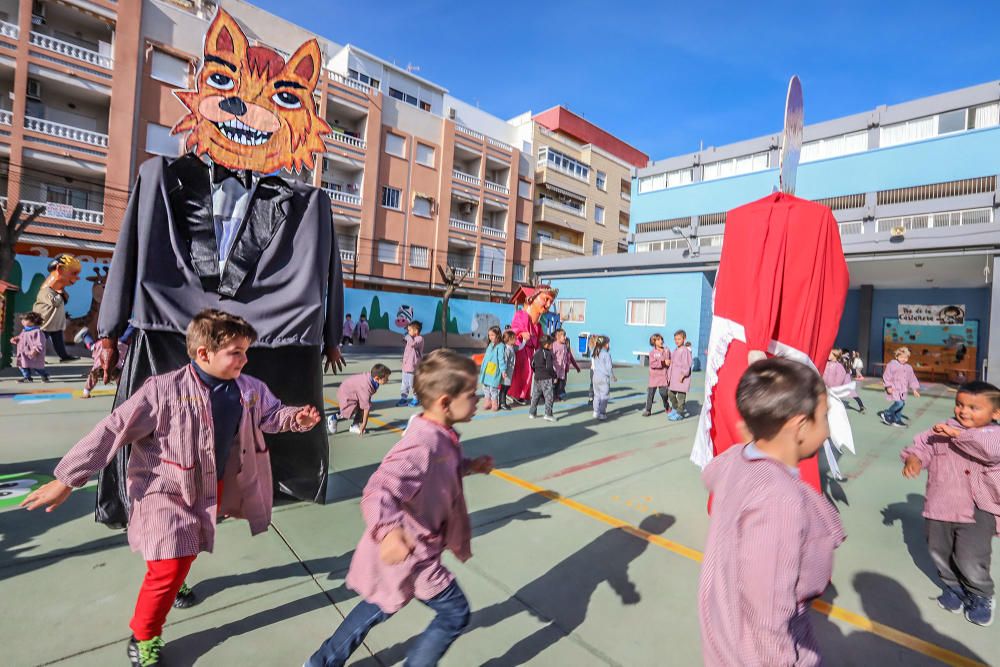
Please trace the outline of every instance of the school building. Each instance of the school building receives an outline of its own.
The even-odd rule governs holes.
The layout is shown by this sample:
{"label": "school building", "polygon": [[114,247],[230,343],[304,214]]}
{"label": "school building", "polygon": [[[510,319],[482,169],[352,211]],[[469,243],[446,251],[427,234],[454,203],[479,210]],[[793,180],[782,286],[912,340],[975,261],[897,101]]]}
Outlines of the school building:
{"label": "school building", "polygon": [[[1000,380],[1000,290],[996,278],[1000,240],[997,181],[1000,163],[1000,80],[805,126],[796,195],[829,205],[838,221],[851,280],[837,345],[862,351],[870,373],[878,372],[898,345],[909,345],[917,369],[924,377],[957,381],[975,376]],[[622,256],[560,259],[536,263],[536,273],[560,287],[560,310],[571,337],[584,331],[609,334],[617,361],[637,360],[633,352],[646,350],[650,332],[686,329],[697,353],[703,357],[709,334],[712,286],[721,250],[727,211],[771,193],[776,185],[781,132],[661,160],[633,172],[630,252]]]}

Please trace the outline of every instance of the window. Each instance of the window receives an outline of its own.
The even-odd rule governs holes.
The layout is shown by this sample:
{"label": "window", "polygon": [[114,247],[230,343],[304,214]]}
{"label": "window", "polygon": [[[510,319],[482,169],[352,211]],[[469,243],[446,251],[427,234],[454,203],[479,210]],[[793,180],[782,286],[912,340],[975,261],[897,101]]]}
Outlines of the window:
{"label": "window", "polygon": [[382,205],[387,208],[401,210],[400,204],[401,196],[401,192],[399,189],[386,186],[383,186],[382,191]]}
{"label": "window", "polygon": [[526,181],[518,181],[518,196],[522,198],[529,199],[531,198],[531,183]]}
{"label": "window", "polygon": [[412,211],[414,215],[431,218],[432,214],[432,202],[429,198],[421,196],[415,196]]}
{"label": "window", "polygon": [[603,206],[595,205],[594,209],[595,217],[595,222],[598,224],[605,225],[605,210]]}
{"label": "window", "polygon": [[398,243],[380,240],[378,243],[378,247],[377,251],[378,255],[378,260],[383,263],[396,264],[398,263]]}
{"label": "window", "polygon": [[505,249],[496,247],[485,245],[480,249],[479,268],[479,272],[497,276],[503,276],[505,265]]}
{"label": "window", "polygon": [[596,184],[599,189],[603,191],[607,191],[606,182],[606,173],[601,171],[596,171]]}
{"label": "window", "polygon": [[603,241],[597,240],[592,240],[592,255],[597,256],[603,254]]}
{"label": "window", "polygon": [[666,322],[666,299],[628,299],[626,304],[627,308],[627,318],[626,322],[628,325],[643,326],[665,326]]}
{"label": "window", "polygon": [[185,60],[168,54],[158,49],[153,49],[151,60],[151,70],[150,75],[153,79],[179,87],[188,87],[189,62]]}
{"label": "window", "polygon": [[152,123],[147,123],[146,152],[154,154],[174,157],[182,155],[182,138],[178,135],[171,135],[169,127]]}
{"label": "window", "polygon": [[371,86],[377,89],[380,87],[380,81],[365,74],[353,69],[349,69],[349,78],[356,80]]}
{"label": "window", "polygon": [[[405,93],[394,88],[390,87],[389,90],[389,96],[414,106],[418,106],[418,100],[415,96]],[[427,110],[429,111],[429,104],[423,102],[428,106]]]}
{"label": "window", "polygon": [[1000,124],[1000,104],[995,102],[970,109],[970,119],[972,128],[994,127]]}
{"label": "window", "polygon": [[769,152],[763,152],[758,153],[709,163],[704,165],[704,174],[703,178],[705,181],[750,173],[769,169]]}
{"label": "window", "polygon": [[529,225],[525,223],[517,222],[515,226],[515,238],[518,240],[526,241],[530,240]]}
{"label": "window", "polygon": [[584,323],[586,311],[586,300],[580,299],[559,299],[556,304],[557,311],[559,315],[560,320],[565,323]]}
{"label": "window", "polygon": [[435,148],[418,142],[416,150],[416,161],[421,164],[433,168],[435,164]]}
{"label": "window", "polygon": [[958,109],[935,115],[882,126],[880,130],[880,147],[888,147],[927,139],[944,134],[963,131],[969,127],[971,121],[972,127],[980,127],[979,122],[987,123],[989,113],[982,115],[978,112],[992,105],[971,109],[971,119],[969,109]]}
{"label": "window", "polygon": [[[61,204],[75,209],[92,210],[101,210],[103,197],[100,193],[58,185],[42,183],[40,187],[43,202],[50,204]],[[67,210],[65,216],[60,215],[56,213],[56,207],[49,207],[45,214],[50,217],[66,217],[72,218],[72,210]]]}
{"label": "window", "polygon": [[513,267],[513,278],[514,282],[524,282],[526,277],[526,269],[525,265],[521,264],[515,264]]}
{"label": "window", "polygon": [[398,135],[391,133],[387,133],[385,151],[390,154],[398,157],[405,158],[405,139]]}
{"label": "window", "polygon": [[538,166],[541,167],[547,165],[553,167],[582,181],[589,182],[590,167],[582,162],[565,155],[546,146],[541,146],[538,152]]}
{"label": "window", "polygon": [[431,104],[425,101],[421,100],[419,104],[420,109],[424,111],[429,112],[431,111]]}
{"label": "window", "polygon": [[689,184],[693,182],[693,170],[689,168],[664,173],[641,177],[638,183],[638,192],[643,193]]}
{"label": "window", "polygon": [[410,250],[410,266],[416,268],[428,268],[429,264],[429,252],[427,247],[412,246]]}
{"label": "window", "polygon": [[826,159],[866,151],[868,147],[868,134],[867,130],[860,131],[804,143],[802,148],[800,161],[804,163],[816,160]]}

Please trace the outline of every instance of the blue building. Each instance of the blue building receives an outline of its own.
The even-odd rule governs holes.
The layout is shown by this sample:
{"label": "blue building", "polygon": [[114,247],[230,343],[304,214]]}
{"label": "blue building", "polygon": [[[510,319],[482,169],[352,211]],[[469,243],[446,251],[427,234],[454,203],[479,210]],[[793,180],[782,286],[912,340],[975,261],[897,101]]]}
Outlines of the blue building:
{"label": "blue building", "polygon": [[[953,380],[976,376],[1000,377],[1000,293],[994,276],[1000,267],[1000,222],[996,216],[1000,154],[1000,81],[993,82],[806,126],[796,195],[829,205],[837,219],[852,278],[837,345],[861,351],[871,372],[877,372],[898,344],[910,345],[915,363],[928,375]],[[586,311],[586,321],[566,327],[607,334],[623,343],[612,348],[617,362],[636,360],[632,352],[646,349],[647,331],[686,328],[699,356],[707,343],[712,284],[720,255],[727,211],[768,194],[776,186],[781,134],[774,134],[657,161],[632,174],[630,254],[537,261],[534,273],[561,288],[560,298],[573,299]],[[958,306],[964,319],[954,317]]]}

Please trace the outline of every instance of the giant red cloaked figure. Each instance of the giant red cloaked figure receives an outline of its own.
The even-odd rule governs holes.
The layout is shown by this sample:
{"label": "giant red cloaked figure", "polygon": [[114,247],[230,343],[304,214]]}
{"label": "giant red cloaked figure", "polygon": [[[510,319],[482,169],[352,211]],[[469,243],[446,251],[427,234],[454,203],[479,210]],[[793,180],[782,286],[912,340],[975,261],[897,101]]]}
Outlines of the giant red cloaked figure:
{"label": "giant red cloaked figure", "polygon": [[[709,344],[704,404],[692,460],[703,467],[716,455],[746,440],[738,427],[741,421],[736,405],[736,387],[748,364],[748,353],[758,351],[810,361],[818,369],[824,367],[837,333],[849,283],[849,277],[836,220],[828,207],[784,193],[776,193],[728,212],[722,254],[715,284],[712,331]],[[819,491],[818,459],[814,456],[800,463],[801,478]]]}

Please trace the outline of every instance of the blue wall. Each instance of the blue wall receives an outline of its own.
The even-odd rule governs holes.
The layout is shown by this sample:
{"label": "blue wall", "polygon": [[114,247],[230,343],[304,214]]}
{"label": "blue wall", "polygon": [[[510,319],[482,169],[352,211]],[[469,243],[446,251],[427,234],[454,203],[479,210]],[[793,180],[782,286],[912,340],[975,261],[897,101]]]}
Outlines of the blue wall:
{"label": "blue wall", "polygon": [[[898,316],[898,304],[965,304],[967,319],[979,321],[979,340],[977,346],[977,368],[981,368],[989,339],[990,287],[969,289],[875,289],[873,295],[872,314],[870,332],[870,345],[865,358],[866,364],[881,363],[883,356],[883,323],[885,318]],[[857,347],[857,335],[860,319],[860,290],[849,290],[845,309],[837,339],[837,346],[853,349]]]}
{"label": "blue wall", "polygon": [[[949,181],[1000,173],[1000,127],[965,132],[897,146],[803,164],[798,169],[796,194],[802,198],[812,199]],[[777,169],[703,182],[641,194],[636,191],[637,180],[632,181],[631,220],[633,225],[642,222],[726,211],[758,199],[772,192],[778,181]]]}
{"label": "blue wall", "polygon": [[[612,355],[616,363],[638,363],[633,351],[648,351],[650,334],[658,332],[664,336],[666,344],[672,348],[672,333],[678,329],[685,329],[695,354],[704,362],[704,351],[708,341],[709,329],[704,309],[711,309],[711,287],[705,275],[701,272],[631,276],[605,276],[594,278],[555,279],[552,284],[558,288],[560,299],[581,299],[586,301],[586,314],[584,323],[563,323],[577,353],[577,336],[583,332],[610,336]],[[667,300],[666,325],[658,327],[634,326],[626,324],[626,301],[633,298],[661,298]]]}

